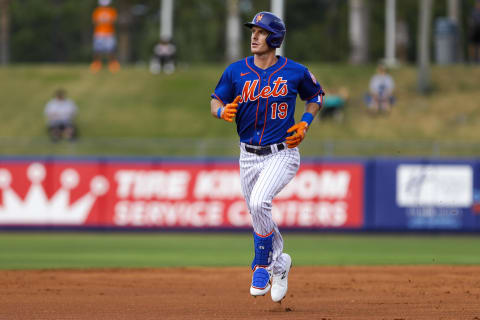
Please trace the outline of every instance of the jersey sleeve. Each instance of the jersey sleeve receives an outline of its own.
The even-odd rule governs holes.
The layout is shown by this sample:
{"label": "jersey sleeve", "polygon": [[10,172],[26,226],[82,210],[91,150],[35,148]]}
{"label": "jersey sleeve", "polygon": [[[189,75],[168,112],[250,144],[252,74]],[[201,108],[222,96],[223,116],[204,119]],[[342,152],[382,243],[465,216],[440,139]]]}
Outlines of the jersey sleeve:
{"label": "jersey sleeve", "polygon": [[323,101],[323,96],[325,95],[324,91],[312,73],[306,68],[303,71],[303,76],[300,82],[298,90],[301,99],[309,103],[313,102],[321,105]]}
{"label": "jersey sleeve", "polygon": [[231,69],[229,66],[224,72],[221,77],[214,91],[211,96],[214,99],[220,100],[224,106],[234,100],[234,88],[232,78],[232,74]]}

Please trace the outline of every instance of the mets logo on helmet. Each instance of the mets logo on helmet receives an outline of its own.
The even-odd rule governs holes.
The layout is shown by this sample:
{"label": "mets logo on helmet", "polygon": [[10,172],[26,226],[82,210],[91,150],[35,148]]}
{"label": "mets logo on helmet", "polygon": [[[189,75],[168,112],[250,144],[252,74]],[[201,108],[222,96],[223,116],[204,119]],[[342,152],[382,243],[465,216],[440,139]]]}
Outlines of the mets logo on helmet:
{"label": "mets logo on helmet", "polygon": [[258,21],[262,20],[263,16],[263,14],[259,14],[258,16],[257,14],[256,21],[256,22],[260,22]]}

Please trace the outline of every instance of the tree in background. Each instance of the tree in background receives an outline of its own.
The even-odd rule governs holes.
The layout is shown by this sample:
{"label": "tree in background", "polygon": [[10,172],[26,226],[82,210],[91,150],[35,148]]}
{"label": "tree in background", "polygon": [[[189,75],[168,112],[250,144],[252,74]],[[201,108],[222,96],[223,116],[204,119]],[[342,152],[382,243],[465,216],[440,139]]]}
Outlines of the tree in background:
{"label": "tree in background", "polygon": [[351,47],[349,61],[354,64],[362,64],[368,62],[368,49],[369,45],[368,28],[368,24],[369,8],[364,0],[349,0],[349,35]]}
{"label": "tree in background", "polygon": [[96,1],[65,0],[61,1],[45,0],[14,0],[11,5],[11,60],[15,62],[68,62],[89,61],[91,46],[91,21],[90,16]]}
{"label": "tree in background", "polygon": [[227,61],[231,62],[235,61],[239,59],[241,50],[240,46],[241,28],[242,24],[240,20],[239,11],[238,0],[227,0],[227,9],[226,13],[227,17],[226,28],[226,57]]}
{"label": "tree in background", "polygon": [[[91,14],[98,0],[10,0],[10,61],[15,62],[90,62],[92,35]],[[349,35],[349,0],[285,0],[285,20],[287,27],[285,55],[299,61],[343,62],[348,61],[351,49]],[[206,62],[225,62],[226,49],[227,0],[174,0],[174,37],[179,62],[191,63]],[[113,0],[113,4],[119,11],[119,48],[122,59],[127,62],[149,61],[153,47],[159,40],[159,0]],[[384,57],[385,1],[377,0],[360,0],[369,8],[368,23],[368,62],[375,62]],[[405,22],[408,27],[409,44],[407,48],[407,62],[416,62],[419,0],[402,0],[397,2],[397,17]],[[238,0],[240,22],[250,21],[255,13],[264,10],[270,10],[270,0]],[[461,1],[460,16],[462,30],[467,30],[466,17],[471,10],[472,1]],[[432,20],[438,17],[447,15],[447,0],[433,2],[433,11]],[[247,54],[249,34],[241,27],[242,56]],[[1,6],[8,0],[0,0]]]}
{"label": "tree in background", "polygon": [[0,64],[4,65],[9,63],[9,54],[10,48],[9,50],[10,16],[10,9],[9,11],[10,0],[0,0]]}
{"label": "tree in background", "polygon": [[211,61],[224,61],[225,56],[223,48],[225,47],[226,11],[226,4],[224,0],[211,0],[207,1],[187,0],[183,0],[180,2],[176,1],[176,6],[174,10],[175,18],[174,37],[178,50],[178,59],[182,61],[194,62]]}
{"label": "tree in background", "polygon": [[418,88],[421,93],[425,94],[429,92],[431,88],[430,69],[430,43],[431,24],[432,10],[433,0],[422,0],[419,5],[419,22],[418,52],[417,56],[418,66]]}

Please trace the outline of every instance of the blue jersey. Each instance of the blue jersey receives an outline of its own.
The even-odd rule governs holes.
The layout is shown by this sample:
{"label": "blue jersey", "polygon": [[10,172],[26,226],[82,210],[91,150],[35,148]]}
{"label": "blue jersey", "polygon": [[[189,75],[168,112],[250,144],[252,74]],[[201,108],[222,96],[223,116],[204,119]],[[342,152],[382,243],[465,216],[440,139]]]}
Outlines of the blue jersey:
{"label": "blue jersey", "polygon": [[272,66],[264,70],[254,66],[254,57],[251,56],[231,64],[226,68],[211,97],[219,100],[225,105],[232,102],[236,96],[241,96],[235,120],[240,141],[252,145],[266,145],[283,142],[287,136],[287,130],[295,124],[294,114],[297,95],[298,93],[301,99],[308,103],[313,102],[318,103],[321,107],[324,92],[311,72],[304,66],[284,57],[278,56],[278,61]]}

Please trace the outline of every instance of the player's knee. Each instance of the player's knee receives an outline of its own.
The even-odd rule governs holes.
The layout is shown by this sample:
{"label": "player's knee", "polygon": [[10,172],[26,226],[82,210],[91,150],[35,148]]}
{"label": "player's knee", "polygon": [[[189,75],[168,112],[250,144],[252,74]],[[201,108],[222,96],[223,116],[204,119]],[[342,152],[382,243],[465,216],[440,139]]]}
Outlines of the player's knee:
{"label": "player's knee", "polygon": [[269,211],[271,208],[271,200],[267,199],[263,197],[252,197],[249,202],[249,206],[252,214],[255,215],[260,215],[264,213]]}

